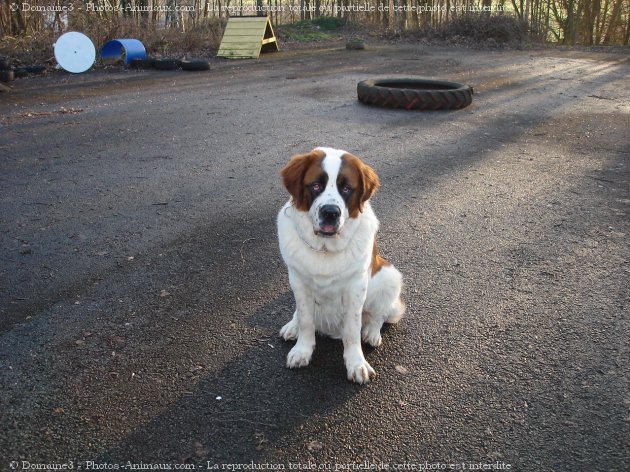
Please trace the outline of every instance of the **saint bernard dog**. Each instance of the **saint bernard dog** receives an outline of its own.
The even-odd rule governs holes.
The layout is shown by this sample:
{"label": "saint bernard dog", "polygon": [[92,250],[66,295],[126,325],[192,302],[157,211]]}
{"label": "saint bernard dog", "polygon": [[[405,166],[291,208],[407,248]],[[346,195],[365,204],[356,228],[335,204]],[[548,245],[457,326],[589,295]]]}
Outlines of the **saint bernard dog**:
{"label": "saint bernard dog", "polygon": [[320,147],[306,154],[294,156],[281,171],[283,182],[291,197],[280,211],[277,220],[280,251],[288,268],[289,282],[295,297],[296,307],[292,319],[279,330],[283,339],[297,341],[287,356],[287,368],[298,368],[308,366],[314,350],[316,332],[342,340],[348,379],[361,384],[368,382],[375,376],[375,371],[366,360],[362,350],[361,341],[375,347],[382,344],[380,331],[383,323],[398,323],[405,310],[405,305],[400,298],[402,277],[399,271],[379,255],[375,238],[379,224],[368,200],[381,184],[374,170],[352,154],[341,150]]}

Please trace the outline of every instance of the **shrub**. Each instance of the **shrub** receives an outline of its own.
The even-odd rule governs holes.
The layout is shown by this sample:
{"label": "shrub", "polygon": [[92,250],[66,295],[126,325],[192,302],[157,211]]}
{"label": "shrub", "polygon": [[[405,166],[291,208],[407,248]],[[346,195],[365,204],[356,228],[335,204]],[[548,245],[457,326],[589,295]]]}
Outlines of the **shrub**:
{"label": "shrub", "polygon": [[431,35],[436,36],[441,39],[447,39],[455,37],[460,37],[482,41],[492,40],[498,43],[516,43],[524,41],[527,37],[527,24],[521,20],[512,16],[504,15],[498,15],[494,16],[481,14],[469,14],[455,18],[433,30]]}
{"label": "shrub", "polygon": [[338,29],[342,27],[346,24],[346,20],[342,18],[324,16],[311,20],[312,24],[324,30],[331,31]]}
{"label": "shrub", "polygon": [[321,17],[311,20],[304,20],[291,24],[280,25],[276,31],[282,39],[303,42],[317,41],[330,39],[335,37],[328,33],[339,29],[346,25],[346,21],[340,18],[332,17]]}

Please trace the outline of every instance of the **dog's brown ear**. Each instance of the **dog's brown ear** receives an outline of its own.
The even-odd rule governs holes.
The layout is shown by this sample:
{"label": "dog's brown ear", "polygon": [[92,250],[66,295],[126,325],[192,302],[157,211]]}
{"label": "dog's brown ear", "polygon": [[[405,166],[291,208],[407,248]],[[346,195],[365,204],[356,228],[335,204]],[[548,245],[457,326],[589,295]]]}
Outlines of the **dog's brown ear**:
{"label": "dog's brown ear", "polygon": [[361,166],[362,184],[363,189],[361,197],[361,202],[362,204],[366,201],[377,191],[380,186],[380,180],[378,176],[374,170],[368,165],[360,161]]}
{"label": "dog's brown ear", "polygon": [[291,158],[289,162],[280,172],[285,187],[291,195],[293,200],[293,205],[299,210],[304,211],[308,211],[310,204],[310,196],[306,190],[306,184],[305,179],[307,172],[314,167],[319,166],[321,169],[321,162],[325,155],[323,151],[318,150],[314,150],[308,153],[296,155]]}
{"label": "dog's brown ear", "polygon": [[357,217],[360,212],[362,212],[364,203],[376,192],[380,185],[380,181],[375,171],[368,165],[362,162],[360,158],[346,152],[342,157],[344,164],[350,172],[348,176],[350,183],[355,187],[355,191],[349,204],[349,211],[350,217]]}

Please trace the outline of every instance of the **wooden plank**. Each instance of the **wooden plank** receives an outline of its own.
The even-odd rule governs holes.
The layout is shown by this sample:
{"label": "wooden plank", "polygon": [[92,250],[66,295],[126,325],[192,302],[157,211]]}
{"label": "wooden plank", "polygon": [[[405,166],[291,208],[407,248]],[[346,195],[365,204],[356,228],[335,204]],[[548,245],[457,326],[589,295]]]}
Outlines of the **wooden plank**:
{"label": "wooden plank", "polygon": [[260,29],[248,29],[237,27],[238,28],[226,29],[223,36],[228,35],[228,36],[235,33],[248,34],[263,37],[265,32]]}
{"label": "wooden plank", "polygon": [[232,29],[242,29],[259,31],[263,31],[264,25],[239,24],[228,24],[226,27],[226,31],[228,31]]}
{"label": "wooden plank", "polygon": [[247,36],[238,35],[236,36],[225,36],[223,40],[227,42],[233,41],[242,42],[244,41],[251,42],[261,43],[262,39],[261,37],[257,37]]}
{"label": "wooden plank", "polygon": [[229,18],[229,22],[231,22],[235,24],[244,23],[248,23],[255,24],[259,23],[262,24],[266,24],[268,19],[265,15],[261,17],[250,18],[242,17],[231,17]]}
{"label": "wooden plank", "polygon": [[260,42],[230,42],[232,41],[223,43],[220,47],[220,51],[222,49],[247,49],[260,48],[261,46]]}
{"label": "wooden plank", "polygon": [[236,30],[227,31],[224,33],[224,37],[228,37],[234,35],[246,35],[259,38],[261,39],[264,37],[263,32],[254,30],[248,30],[238,29]]}
{"label": "wooden plank", "polygon": [[260,54],[259,48],[254,49],[237,49],[235,50],[231,49],[225,50],[221,52],[221,57],[249,57],[258,58]]}
{"label": "wooden plank", "polygon": [[226,30],[231,28],[235,28],[254,29],[259,30],[263,28],[265,25],[248,23],[231,23],[230,25],[229,21],[226,26]]}
{"label": "wooden plank", "polygon": [[251,45],[227,45],[224,47],[220,48],[219,52],[236,51],[247,51],[248,53],[251,51],[259,51],[261,46],[257,45],[253,45],[249,44]]}
{"label": "wooden plank", "polygon": [[231,44],[229,44],[224,47],[220,48],[220,51],[248,51],[259,50],[260,46],[256,44],[256,45],[247,44],[245,45],[239,44],[235,45]]}
{"label": "wooden plank", "polygon": [[264,21],[260,22],[242,21],[237,18],[235,18],[231,17],[228,22],[228,24],[243,26],[248,25],[256,26],[261,27],[261,26],[266,24],[266,22]]}
{"label": "wooden plank", "polygon": [[263,36],[265,31],[262,28],[258,27],[254,28],[250,28],[245,26],[239,26],[241,25],[237,26],[226,27],[225,32],[224,34],[229,33],[231,33],[235,31],[244,31],[248,32],[252,34],[259,34]]}
{"label": "wooden plank", "polygon": [[239,51],[235,52],[224,53],[219,57],[222,57],[230,59],[256,59],[260,56],[258,52],[245,53],[241,51]]}

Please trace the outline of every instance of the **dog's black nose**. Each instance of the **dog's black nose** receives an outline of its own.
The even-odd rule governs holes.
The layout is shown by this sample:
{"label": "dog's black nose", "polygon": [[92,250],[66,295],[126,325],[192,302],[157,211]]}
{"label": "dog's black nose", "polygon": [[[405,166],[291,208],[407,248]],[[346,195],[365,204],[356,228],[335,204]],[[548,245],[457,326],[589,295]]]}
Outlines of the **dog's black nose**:
{"label": "dog's black nose", "polygon": [[320,216],[326,221],[332,222],[336,221],[340,218],[341,214],[341,210],[338,206],[334,205],[323,205],[320,210]]}

